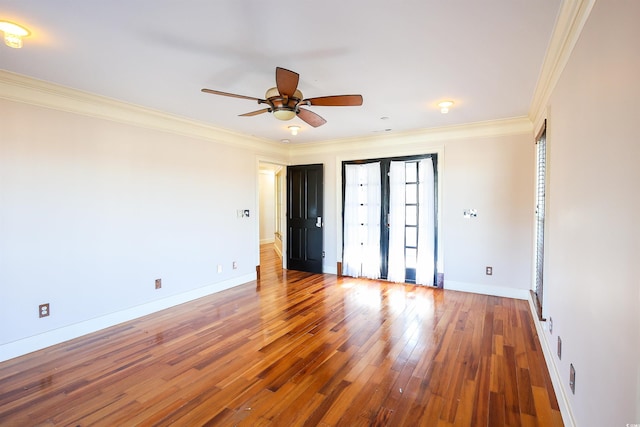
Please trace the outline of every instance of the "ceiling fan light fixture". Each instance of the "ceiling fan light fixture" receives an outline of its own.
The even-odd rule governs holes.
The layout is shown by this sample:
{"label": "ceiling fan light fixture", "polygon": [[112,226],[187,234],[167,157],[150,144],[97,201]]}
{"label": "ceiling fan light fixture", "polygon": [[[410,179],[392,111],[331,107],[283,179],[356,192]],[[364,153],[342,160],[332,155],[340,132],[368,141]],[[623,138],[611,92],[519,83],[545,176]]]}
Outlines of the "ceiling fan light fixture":
{"label": "ceiling fan light fixture", "polygon": [[446,114],[449,112],[450,106],[451,108],[454,104],[454,102],[452,101],[443,101],[438,104],[438,105],[442,114]]}
{"label": "ceiling fan light fixture", "polygon": [[[203,88],[202,92],[218,95],[255,101],[259,104],[266,104],[266,108],[239,115],[244,117],[253,116],[265,113],[271,113],[278,119],[284,121],[290,120],[297,116],[303,121],[314,128],[325,124],[327,120],[309,109],[299,107],[322,106],[360,106],[363,102],[362,95],[351,94],[314,97],[305,99],[301,91],[297,89],[299,78],[298,73],[276,66],[276,87],[269,88],[265,94],[265,99]],[[295,135],[299,129],[289,129]]]}
{"label": "ceiling fan light fixture", "polygon": [[25,28],[12,22],[6,21],[0,21],[0,31],[4,31],[4,40],[6,45],[13,48],[21,48],[23,45],[22,38],[30,35],[30,32]]}
{"label": "ceiling fan light fixture", "polygon": [[273,114],[277,119],[285,121],[293,119],[296,115],[295,111],[293,109],[285,108],[279,108],[275,110],[274,110]]}

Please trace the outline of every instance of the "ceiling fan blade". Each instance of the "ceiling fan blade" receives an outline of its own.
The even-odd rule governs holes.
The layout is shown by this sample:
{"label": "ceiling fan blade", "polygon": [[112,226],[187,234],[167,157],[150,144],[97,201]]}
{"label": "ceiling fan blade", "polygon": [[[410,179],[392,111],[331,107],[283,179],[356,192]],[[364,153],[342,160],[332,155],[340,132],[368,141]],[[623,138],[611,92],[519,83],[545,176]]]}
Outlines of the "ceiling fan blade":
{"label": "ceiling fan blade", "polygon": [[269,112],[270,109],[269,108],[265,108],[263,109],[239,115],[240,116],[253,116],[261,114],[267,112]]}
{"label": "ceiling fan blade", "polygon": [[276,67],[276,83],[278,91],[280,95],[288,98],[294,95],[298,85],[299,79],[299,73],[294,72],[280,67]]}
{"label": "ceiling fan blade", "polygon": [[313,127],[318,127],[326,123],[326,120],[317,114],[309,110],[304,109],[300,108],[298,112],[298,117]]}
{"label": "ceiling fan blade", "polygon": [[237,98],[258,101],[258,103],[262,103],[266,101],[265,100],[258,98],[241,95],[224,92],[210,89],[203,88],[201,91],[207,93]]}
{"label": "ceiling fan blade", "polygon": [[311,98],[303,100],[303,102],[307,102],[311,105],[318,106],[359,106],[363,104],[363,99],[361,95],[337,95],[333,96],[327,96]]}

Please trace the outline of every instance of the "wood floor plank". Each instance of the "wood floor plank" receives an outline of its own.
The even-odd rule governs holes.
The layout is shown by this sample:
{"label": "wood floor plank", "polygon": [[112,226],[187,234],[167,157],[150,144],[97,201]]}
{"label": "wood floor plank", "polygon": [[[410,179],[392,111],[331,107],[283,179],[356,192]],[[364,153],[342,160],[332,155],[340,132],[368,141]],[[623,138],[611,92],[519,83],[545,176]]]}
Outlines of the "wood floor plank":
{"label": "wood floor plank", "polygon": [[176,425],[205,426],[498,426],[503,425],[544,426],[562,425],[561,415],[527,301],[523,301],[409,285],[283,270],[272,246],[261,247],[261,279],[33,353],[0,363],[0,426]]}

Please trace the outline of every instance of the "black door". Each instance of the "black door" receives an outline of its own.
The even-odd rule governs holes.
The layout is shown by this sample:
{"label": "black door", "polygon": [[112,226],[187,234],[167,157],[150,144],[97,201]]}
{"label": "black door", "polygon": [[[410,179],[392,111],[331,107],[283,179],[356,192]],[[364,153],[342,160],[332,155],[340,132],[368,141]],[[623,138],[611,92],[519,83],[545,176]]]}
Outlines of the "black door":
{"label": "black door", "polygon": [[318,273],[322,273],[323,249],[323,165],[318,163],[313,165],[288,166],[287,171],[287,269]]}

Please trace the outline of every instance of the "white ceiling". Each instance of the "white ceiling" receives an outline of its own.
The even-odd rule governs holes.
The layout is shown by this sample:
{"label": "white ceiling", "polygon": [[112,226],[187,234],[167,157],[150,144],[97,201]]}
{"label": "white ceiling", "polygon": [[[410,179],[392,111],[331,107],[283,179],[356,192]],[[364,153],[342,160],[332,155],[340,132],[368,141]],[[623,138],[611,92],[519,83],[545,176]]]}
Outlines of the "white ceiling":
{"label": "white ceiling", "polygon": [[[19,50],[0,45],[0,66],[6,70],[184,117],[234,131],[278,141],[285,138],[294,143],[376,135],[380,132],[399,132],[527,115],[560,5],[562,0],[328,0],[322,1],[294,0],[120,0],[98,1],[62,0],[0,0],[0,20],[9,20],[27,26],[33,33]],[[268,114],[246,118],[237,115],[263,108],[253,101],[201,93],[201,87],[261,98],[267,89],[275,85],[276,65],[300,73],[299,88],[306,97],[362,93],[365,103],[360,107],[308,107],[328,120],[326,124],[315,129],[297,118],[285,123]],[[436,104],[447,98],[456,102],[449,115],[440,114]],[[295,124],[303,128],[297,136],[288,135],[287,126]]]}

